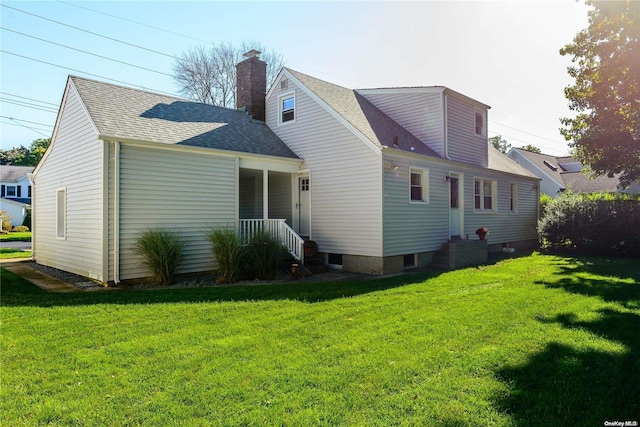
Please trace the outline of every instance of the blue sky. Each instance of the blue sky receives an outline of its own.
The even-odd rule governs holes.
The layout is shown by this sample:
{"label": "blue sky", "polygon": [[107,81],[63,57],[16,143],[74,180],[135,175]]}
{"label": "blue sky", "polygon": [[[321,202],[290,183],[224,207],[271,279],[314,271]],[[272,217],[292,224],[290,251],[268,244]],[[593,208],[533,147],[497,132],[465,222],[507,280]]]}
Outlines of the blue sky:
{"label": "blue sky", "polygon": [[[171,76],[174,58],[193,46],[226,41],[235,45],[254,40],[283,54],[288,67],[349,88],[443,85],[491,106],[489,117],[489,136],[500,134],[514,146],[533,144],[546,153],[560,155],[568,152],[567,144],[559,133],[559,118],[572,115],[562,91],[572,81],[566,72],[570,59],[559,55],[558,50],[587,25],[587,6],[572,0],[558,0],[550,2],[452,2],[160,2],[156,1],[122,2],[2,1],[0,9],[0,147],[27,146],[35,139],[50,136],[68,73],[106,81],[112,79],[154,90],[178,94]],[[74,51],[59,44],[153,70],[149,71]],[[153,52],[110,40],[105,37],[144,47]]]}

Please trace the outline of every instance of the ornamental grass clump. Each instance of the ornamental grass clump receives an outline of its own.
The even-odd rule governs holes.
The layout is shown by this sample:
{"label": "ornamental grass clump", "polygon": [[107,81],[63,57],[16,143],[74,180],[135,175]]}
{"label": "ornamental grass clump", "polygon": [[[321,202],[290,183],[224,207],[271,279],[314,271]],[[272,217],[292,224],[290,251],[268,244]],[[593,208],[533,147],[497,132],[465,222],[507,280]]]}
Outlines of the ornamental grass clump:
{"label": "ornamental grass clump", "polygon": [[282,256],[282,246],[276,238],[266,231],[258,231],[251,239],[247,248],[247,256],[246,260],[247,266],[247,272],[252,276],[260,280],[276,279],[278,269]]}
{"label": "ornamental grass clump", "polygon": [[184,244],[176,234],[170,231],[158,228],[150,228],[140,233],[137,238],[135,246],[136,250],[143,258],[143,264],[152,272],[154,283],[161,286],[166,286],[171,284],[174,275],[184,258],[183,252]]}
{"label": "ornamental grass clump", "polygon": [[239,237],[234,229],[228,227],[224,228],[212,229],[206,236],[212,246],[217,265],[217,283],[232,283],[239,280],[242,272],[242,261],[245,254],[245,250]]}

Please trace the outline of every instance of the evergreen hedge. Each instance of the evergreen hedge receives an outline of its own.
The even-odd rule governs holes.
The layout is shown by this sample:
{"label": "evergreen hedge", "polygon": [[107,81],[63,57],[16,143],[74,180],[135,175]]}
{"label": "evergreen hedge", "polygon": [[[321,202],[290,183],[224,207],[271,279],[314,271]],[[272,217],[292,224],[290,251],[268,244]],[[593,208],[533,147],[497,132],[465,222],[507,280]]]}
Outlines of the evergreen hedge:
{"label": "evergreen hedge", "polygon": [[623,256],[640,258],[640,197],[624,195],[581,195],[567,194],[546,203],[545,214],[538,223],[538,231],[543,247],[552,250],[587,255]]}

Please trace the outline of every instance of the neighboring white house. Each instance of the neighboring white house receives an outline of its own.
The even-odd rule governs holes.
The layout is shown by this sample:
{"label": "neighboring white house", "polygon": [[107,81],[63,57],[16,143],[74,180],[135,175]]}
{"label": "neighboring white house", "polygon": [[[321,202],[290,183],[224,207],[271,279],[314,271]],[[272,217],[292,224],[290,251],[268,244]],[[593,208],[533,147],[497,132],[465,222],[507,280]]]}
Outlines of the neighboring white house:
{"label": "neighboring white house", "polygon": [[34,167],[24,166],[0,165],[0,212],[5,210],[11,218],[10,222],[15,227],[23,224],[25,218],[31,202],[31,187],[28,174],[34,171]]}
{"label": "neighboring white house", "polygon": [[592,177],[589,172],[583,172],[585,166],[578,160],[569,156],[555,156],[532,152],[519,148],[512,148],[506,155],[523,167],[537,176],[541,179],[540,192],[555,197],[567,191],[575,193],[614,193],[618,192],[631,193],[640,193],[640,187],[639,183],[634,183],[627,189],[620,188],[618,178],[605,176]]}
{"label": "neighboring white house", "polygon": [[278,229],[292,253],[299,255],[302,238],[314,239],[327,262],[349,271],[385,274],[424,264],[450,239],[477,239],[473,231],[482,226],[489,227],[491,247],[536,243],[539,179],[487,144],[487,106],[444,87],[351,90],[284,68],[265,97],[266,65],[254,55],[238,65],[238,102],[250,113],[69,76],[51,144],[34,173],[34,259],[40,263],[107,282],[148,276],[133,248],[137,234],[147,226],[166,226],[178,232],[186,242],[186,260],[179,273],[203,271],[216,268],[203,232],[213,226],[232,226],[247,230],[265,223]]}

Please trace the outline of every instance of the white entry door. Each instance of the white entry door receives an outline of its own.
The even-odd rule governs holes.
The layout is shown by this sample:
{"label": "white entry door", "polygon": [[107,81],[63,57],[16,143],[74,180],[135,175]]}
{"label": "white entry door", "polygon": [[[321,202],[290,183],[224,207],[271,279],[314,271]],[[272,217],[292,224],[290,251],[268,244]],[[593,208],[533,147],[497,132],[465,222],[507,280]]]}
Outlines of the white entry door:
{"label": "white entry door", "polygon": [[460,179],[456,176],[450,176],[449,180],[450,190],[450,236],[452,239],[460,237],[460,202],[462,190],[460,187]]}
{"label": "white entry door", "polygon": [[310,212],[310,181],[309,177],[300,177],[298,181],[299,197],[298,209],[299,221],[299,228],[298,233],[302,236],[309,236]]}

